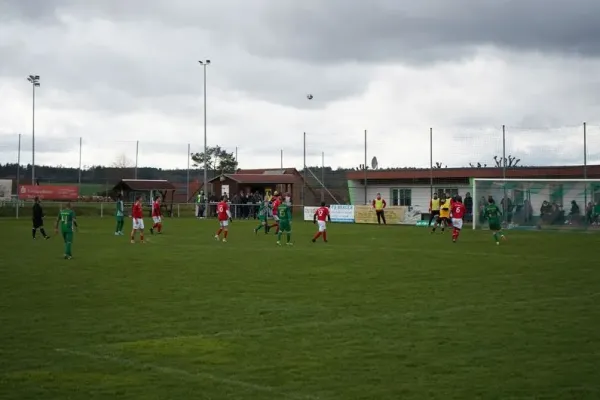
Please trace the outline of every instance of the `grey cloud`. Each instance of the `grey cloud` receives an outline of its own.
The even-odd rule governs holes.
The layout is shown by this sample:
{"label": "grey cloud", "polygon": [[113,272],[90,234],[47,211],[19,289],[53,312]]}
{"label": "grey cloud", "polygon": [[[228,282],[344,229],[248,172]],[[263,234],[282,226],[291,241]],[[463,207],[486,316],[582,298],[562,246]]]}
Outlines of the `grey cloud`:
{"label": "grey cloud", "polygon": [[[65,12],[83,15],[98,15],[117,20],[154,20],[173,27],[188,26],[211,30],[215,41],[229,40],[244,47],[257,56],[329,63],[356,61],[367,63],[382,61],[396,61],[415,62],[457,59],[474,46],[493,45],[515,49],[597,56],[600,51],[600,25],[596,20],[600,12],[600,3],[595,0],[549,1],[543,0],[453,0],[432,0],[420,2],[399,2],[395,0],[348,1],[344,0],[308,0],[301,2],[290,0],[223,0],[218,3],[205,1],[191,2],[182,1],[134,0],[126,2],[109,0],[91,5],[71,0],[37,0],[42,6],[34,13],[34,17],[42,18],[45,13]],[[21,15],[29,9],[17,1],[12,1],[12,15]]]}

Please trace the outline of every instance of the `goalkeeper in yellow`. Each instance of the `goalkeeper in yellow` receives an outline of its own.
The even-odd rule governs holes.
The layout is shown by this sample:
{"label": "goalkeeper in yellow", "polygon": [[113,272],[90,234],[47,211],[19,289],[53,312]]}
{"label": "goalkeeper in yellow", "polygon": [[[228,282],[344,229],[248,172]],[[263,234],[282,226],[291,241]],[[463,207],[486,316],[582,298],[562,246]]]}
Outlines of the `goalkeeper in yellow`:
{"label": "goalkeeper in yellow", "polygon": [[489,228],[493,233],[494,240],[495,240],[497,245],[499,245],[501,240],[507,240],[502,231],[501,220],[502,212],[496,204],[492,196],[489,196],[488,203],[484,209],[483,212],[484,217],[488,220]]}

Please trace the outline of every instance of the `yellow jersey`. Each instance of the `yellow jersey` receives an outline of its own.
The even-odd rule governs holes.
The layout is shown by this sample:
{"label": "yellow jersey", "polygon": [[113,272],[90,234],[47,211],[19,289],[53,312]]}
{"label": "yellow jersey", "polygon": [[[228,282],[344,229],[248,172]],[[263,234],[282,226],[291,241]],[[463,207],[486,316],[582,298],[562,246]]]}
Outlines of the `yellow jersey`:
{"label": "yellow jersey", "polygon": [[440,202],[439,198],[437,199],[432,199],[430,205],[430,209],[433,211],[439,211],[440,209]]}
{"label": "yellow jersey", "polygon": [[448,200],[447,199],[444,203],[440,204],[440,217],[443,218],[449,218],[450,216],[450,201]]}

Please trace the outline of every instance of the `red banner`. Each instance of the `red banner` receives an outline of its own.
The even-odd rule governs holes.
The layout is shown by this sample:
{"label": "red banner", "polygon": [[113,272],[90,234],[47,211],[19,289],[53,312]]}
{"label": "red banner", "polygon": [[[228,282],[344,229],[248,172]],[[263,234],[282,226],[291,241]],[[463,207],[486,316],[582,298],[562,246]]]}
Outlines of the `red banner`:
{"label": "red banner", "polygon": [[36,197],[47,200],[77,200],[79,196],[78,186],[62,186],[44,185],[40,186],[34,185],[20,185],[18,189],[18,198],[24,200],[31,200]]}

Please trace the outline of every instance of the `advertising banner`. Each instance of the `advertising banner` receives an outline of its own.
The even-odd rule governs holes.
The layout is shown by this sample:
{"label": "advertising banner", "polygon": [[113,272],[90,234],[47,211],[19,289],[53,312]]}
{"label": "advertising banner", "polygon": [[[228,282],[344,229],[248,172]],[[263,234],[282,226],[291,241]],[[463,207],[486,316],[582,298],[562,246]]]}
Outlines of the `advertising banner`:
{"label": "advertising banner", "polygon": [[355,211],[353,205],[331,205],[330,208],[331,217],[331,221],[333,222],[354,223],[354,218]]}
{"label": "advertising banner", "polygon": [[12,180],[8,180],[4,179],[5,180],[0,180],[0,200],[10,200],[12,196]]}
{"label": "advertising banner", "polygon": [[[331,219],[331,222],[346,223],[354,223],[355,206],[349,205],[332,205],[329,207]],[[312,221],[315,213],[319,207],[314,206],[304,206],[304,221]]]}
{"label": "advertising banner", "polygon": [[44,185],[40,186],[36,185],[20,185],[18,189],[18,195],[20,200],[31,200],[37,197],[46,200],[77,200],[79,196],[78,186],[62,186]]}
{"label": "advertising banner", "polygon": [[[355,223],[376,224],[377,220],[376,213],[373,207],[365,205],[358,205],[354,207],[355,211]],[[405,219],[405,212],[408,207],[395,206],[391,206],[384,209],[387,224],[391,225],[398,224],[403,224]]]}
{"label": "advertising banner", "polygon": [[306,206],[304,208],[304,221],[313,221],[313,217],[318,207]]}

